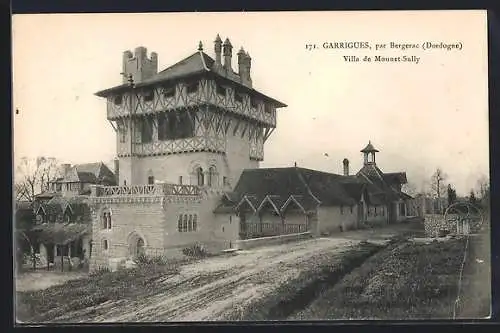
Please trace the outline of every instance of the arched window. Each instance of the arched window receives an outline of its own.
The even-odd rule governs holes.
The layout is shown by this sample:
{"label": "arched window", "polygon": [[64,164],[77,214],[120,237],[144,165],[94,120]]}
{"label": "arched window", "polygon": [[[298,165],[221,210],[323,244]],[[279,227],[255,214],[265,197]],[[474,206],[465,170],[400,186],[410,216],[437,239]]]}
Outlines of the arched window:
{"label": "arched window", "polygon": [[193,222],[193,231],[197,231],[197,216],[198,215],[194,214],[192,224]]}
{"label": "arched window", "polygon": [[204,176],[203,169],[200,167],[196,169],[197,181],[198,186],[203,186],[204,184]]}
{"label": "arched window", "polygon": [[187,215],[184,215],[183,218],[183,232],[187,232],[188,230],[188,219]]}
{"label": "arched window", "polygon": [[179,215],[178,224],[178,232],[182,232],[182,215]]}
{"label": "arched window", "polygon": [[107,221],[108,221],[107,217],[108,213],[106,212],[104,212],[103,215],[102,219],[103,225],[103,229],[107,229]]}
{"label": "arched window", "polygon": [[209,186],[213,186],[215,182],[215,179],[216,171],[215,167],[211,166],[209,169],[208,173],[208,177],[207,184]]}
{"label": "arched window", "polygon": [[103,213],[102,220],[103,229],[111,229],[112,225],[111,218],[111,213],[107,211]]}

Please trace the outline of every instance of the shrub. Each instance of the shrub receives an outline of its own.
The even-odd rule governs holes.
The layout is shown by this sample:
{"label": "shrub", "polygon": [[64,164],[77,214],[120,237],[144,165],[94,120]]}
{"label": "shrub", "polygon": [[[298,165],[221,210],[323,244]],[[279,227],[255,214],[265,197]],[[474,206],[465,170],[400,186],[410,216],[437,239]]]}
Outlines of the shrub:
{"label": "shrub", "polygon": [[96,270],[90,273],[89,272],[89,276],[99,276],[110,272],[110,269],[106,266],[99,266]]}
{"label": "shrub", "polygon": [[137,257],[135,261],[137,264],[142,266],[147,265],[151,265],[164,266],[168,264],[168,263],[167,259],[163,256],[159,255],[152,256],[148,256],[144,254],[142,254]]}
{"label": "shrub", "polygon": [[208,256],[208,252],[202,244],[197,243],[185,248],[182,250],[183,254],[189,257],[200,258],[202,258]]}

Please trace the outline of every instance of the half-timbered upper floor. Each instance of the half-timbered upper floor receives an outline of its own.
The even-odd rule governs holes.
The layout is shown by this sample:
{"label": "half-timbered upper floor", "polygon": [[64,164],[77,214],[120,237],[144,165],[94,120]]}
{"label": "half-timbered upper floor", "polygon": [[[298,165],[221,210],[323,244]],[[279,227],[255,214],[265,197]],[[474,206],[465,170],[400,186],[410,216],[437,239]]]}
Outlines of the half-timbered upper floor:
{"label": "half-timbered upper floor", "polygon": [[[155,74],[156,53],[152,53],[151,59],[147,59],[145,47],[136,48],[135,57],[127,50],[124,56],[123,74],[129,81],[115,87],[98,92],[96,96],[107,98],[107,114],[108,120],[115,120],[128,117],[166,111],[198,108],[205,105],[210,105],[261,123],[265,126],[276,126],[276,109],[287,106],[283,103],[256,90],[252,87],[251,76],[251,59],[248,53],[241,49],[238,53],[238,73],[232,69],[232,47],[228,39],[222,46],[219,36],[215,42],[215,60],[204,52],[201,45],[197,52],[160,72]],[[132,60],[144,65],[138,66],[127,66]],[[224,63],[222,63],[221,47],[223,47]]]}

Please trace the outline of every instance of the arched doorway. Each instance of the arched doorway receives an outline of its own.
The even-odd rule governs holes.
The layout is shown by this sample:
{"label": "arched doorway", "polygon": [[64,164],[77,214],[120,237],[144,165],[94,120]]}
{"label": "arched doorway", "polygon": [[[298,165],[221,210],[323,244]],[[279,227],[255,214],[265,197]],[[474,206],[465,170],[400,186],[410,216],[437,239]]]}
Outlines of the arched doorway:
{"label": "arched doorway", "polygon": [[145,254],[146,243],[145,242],[144,238],[139,235],[135,232],[133,232],[129,237],[128,245],[129,247],[129,255],[134,258],[138,258],[137,257]]}
{"label": "arched doorway", "polygon": [[140,256],[145,254],[144,251],[144,240],[141,238],[140,237],[137,241],[136,248],[136,256]]}

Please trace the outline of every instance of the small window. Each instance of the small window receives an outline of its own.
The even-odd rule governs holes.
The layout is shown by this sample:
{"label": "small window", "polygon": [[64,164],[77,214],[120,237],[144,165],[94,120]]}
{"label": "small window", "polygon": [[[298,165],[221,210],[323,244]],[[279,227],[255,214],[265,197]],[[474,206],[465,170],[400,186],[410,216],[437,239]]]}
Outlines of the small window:
{"label": "small window", "polygon": [[377,216],[377,208],[375,205],[374,210],[374,216]]}
{"label": "small window", "polygon": [[226,95],[226,88],[218,84],[217,83],[216,90],[217,94],[225,97]]}
{"label": "small window", "polygon": [[269,114],[273,113],[272,112],[272,106],[269,104],[265,104],[265,112]]}
{"label": "small window", "polygon": [[104,239],[103,242],[103,248],[104,250],[108,250],[109,247],[108,240]]}
{"label": "small window", "polygon": [[187,232],[188,230],[188,217],[189,216],[185,215],[183,217],[183,226],[182,228],[183,232]]}
{"label": "small window", "polygon": [[229,218],[229,222],[231,225],[232,221],[232,217],[230,214]]}
{"label": "small window", "polygon": [[197,216],[195,213],[193,216],[193,231],[197,231]]}
{"label": "small window", "polygon": [[222,226],[222,232],[226,231],[225,230],[224,226]]}
{"label": "small window", "polygon": [[228,180],[226,176],[223,176],[223,185],[226,186],[228,185]]}
{"label": "small window", "polygon": [[340,207],[340,212],[343,216],[344,212],[344,208],[342,204]]}
{"label": "small window", "polygon": [[235,101],[242,103],[243,102],[243,98],[241,94],[237,91],[235,91],[234,95]]}
{"label": "small window", "polygon": [[203,169],[200,167],[199,167],[196,172],[197,176],[197,182],[198,186],[204,186],[204,176]]}
{"label": "small window", "polygon": [[350,212],[352,215],[353,211],[353,206],[350,206]]}
{"label": "small window", "polygon": [[144,97],[144,101],[153,101],[154,97],[154,93],[153,90],[147,90],[146,92],[145,90]]}
{"label": "small window", "polygon": [[163,89],[163,93],[164,97],[169,98],[171,98],[175,96],[175,87],[164,87]]}
{"label": "small window", "polygon": [[199,83],[197,82],[191,82],[193,83],[188,83],[187,86],[187,92],[188,94],[197,92],[198,91],[198,87]]}
{"label": "small window", "polygon": [[189,232],[193,231],[192,216],[193,215],[189,215],[188,224],[188,230]]}
{"label": "small window", "polygon": [[183,177],[181,176],[179,176],[179,184],[182,185],[183,183]]}
{"label": "small window", "polygon": [[182,232],[182,215],[179,215],[178,224],[178,232]]}
{"label": "small window", "polygon": [[117,95],[119,96],[115,96],[114,99],[114,104],[117,105],[121,105],[123,101],[123,99],[122,95]]}
{"label": "small window", "polygon": [[153,185],[154,183],[154,176],[149,176],[148,179],[148,183],[149,185]]}

